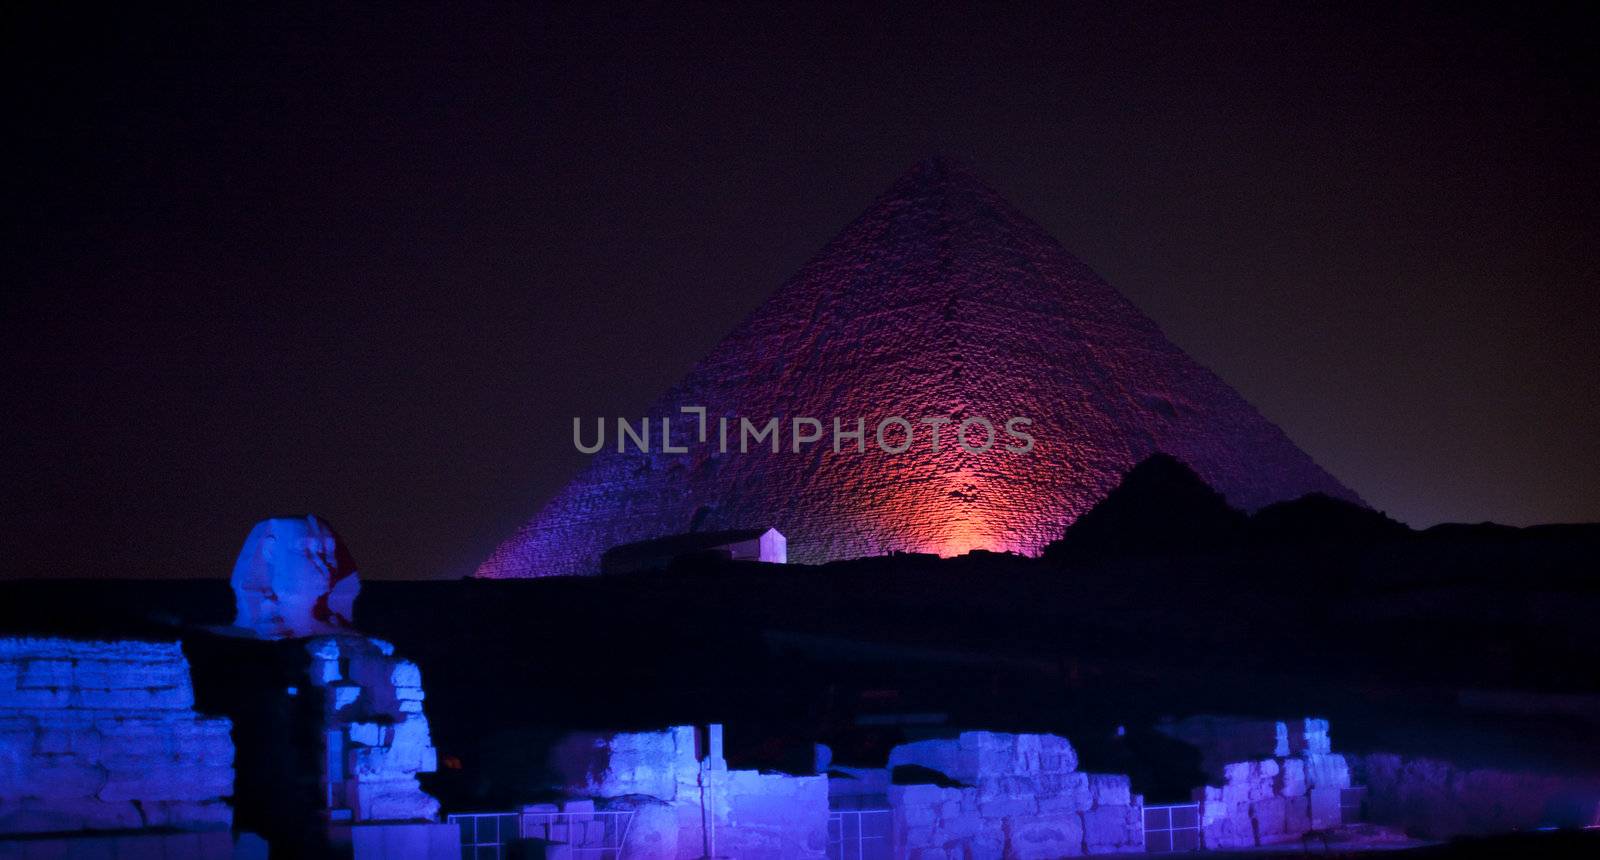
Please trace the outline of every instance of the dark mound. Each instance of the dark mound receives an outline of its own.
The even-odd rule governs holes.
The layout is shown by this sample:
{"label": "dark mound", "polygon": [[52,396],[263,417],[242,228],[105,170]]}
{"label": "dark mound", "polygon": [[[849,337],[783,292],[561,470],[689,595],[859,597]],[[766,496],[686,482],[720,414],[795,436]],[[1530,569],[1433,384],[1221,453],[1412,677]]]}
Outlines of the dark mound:
{"label": "dark mound", "polygon": [[1063,559],[1133,555],[1176,554],[1219,550],[1234,545],[1243,534],[1247,521],[1246,514],[1229,506],[1223,495],[1210,487],[1186,464],[1167,454],[1155,454],[1136,465],[1107,497],[1068,527],[1063,538],[1046,548],[1046,557]]}

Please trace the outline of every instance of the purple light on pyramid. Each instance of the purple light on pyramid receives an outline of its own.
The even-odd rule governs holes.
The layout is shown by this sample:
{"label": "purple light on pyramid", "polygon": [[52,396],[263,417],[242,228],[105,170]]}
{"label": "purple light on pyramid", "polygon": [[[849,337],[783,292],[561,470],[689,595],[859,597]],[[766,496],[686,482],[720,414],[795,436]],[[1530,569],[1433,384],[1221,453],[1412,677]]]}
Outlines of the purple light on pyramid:
{"label": "purple light on pyramid", "polygon": [[[1357,499],[1226,384],[1167,340],[1155,324],[1042,230],[957,165],[933,159],[916,166],[777,291],[648,411],[652,428],[665,418],[686,427],[680,406],[705,406],[709,420],[760,416],[865,419],[869,429],[886,416],[949,416],[944,446],[936,453],[921,441],[904,455],[887,454],[873,445],[834,453],[830,435],[794,454],[785,440],[778,454],[758,446],[747,453],[693,445],[684,453],[617,451],[613,439],[572,482],[479,567],[478,576],[513,577],[592,573],[609,546],[687,531],[775,527],[789,538],[789,560],[806,564],[903,550],[953,555],[977,548],[1034,554],[1110,490],[1131,466],[1157,450],[1179,457],[1237,506],[1249,509],[1312,492]],[[999,423],[1012,416],[1031,418],[1037,446],[1028,454],[968,451],[952,442],[957,424],[974,415]]]}

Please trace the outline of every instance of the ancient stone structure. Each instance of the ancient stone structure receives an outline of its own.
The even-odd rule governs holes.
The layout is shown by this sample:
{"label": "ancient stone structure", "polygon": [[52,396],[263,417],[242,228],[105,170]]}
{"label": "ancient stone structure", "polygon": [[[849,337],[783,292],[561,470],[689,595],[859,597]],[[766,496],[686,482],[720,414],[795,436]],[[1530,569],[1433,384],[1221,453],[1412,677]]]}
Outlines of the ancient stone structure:
{"label": "ancient stone structure", "polygon": [[1201,749],[1203,768],[1222,775],[1222,786],[1206,786],[1195,793],[1201,804],[1202,840],[1209,849],[1229,849],[1278,844],[1297,840],[1309,832],[1341,825],[1340,795],[1353,784],[1345,757],[1332,752],[1327,720],[1308,718],[1282,722],[1218,717],[1197,717],[1162,728],[1166,733]]}
{"label": "ancient stone structure", "polygon": [[[1132,851],[1142,849],[1142,798],[1131,793],[1128,776],[1079,772],[1075,750],[1064,738],[1048,735],[965,732],[957,738],[903,744],[892,749],[888,768],[831,770],[835,778],[729,770],[721,756],[720,727],[713,726],[701,737],[692,726],[657,732],[571,735],[551,753],[551,766],[572,801],[528,807],[524,815],[547,816],[568,828],[598,813],[630,811],[629,856],[673,860],[712,856],[798,860],[825,856],[829,808],[886,810],[892,820],[893,857],[916,859],[958,857],[1028,860]],[[890,784],[891,772],[897,782],[923,774],[937,781],[924,784]],[[828,767],[831,755],[825,746],[817,748],[817,763]]]}
{"label": "ancient stone structure", "polygon": [[313,637],[305,645],[311,657],[310,682],[323,692],[325,713],[323,724],[327,752],[324,779],[334,817],[357,821],[436,820],[439,809],[438,801],[422,791],[416,775],[438,769],[424,708],[420,671],[415,663],[394,656],[393,646],[381,640],[349,635]]}
{"label": "ancient stone structure", "polygon": [[0,640],[0,834],[140,829],[227,830],[233,818],[226,798],[234,792],[234,752],[229,721],[196,714],[189,665],[178,644],[129,641],[106,642],[24,638]]}
{"label": "ancient stone structure", "polygon": [[828,779],[823,776],[795,776],[729,769],[721,754],[721,726],[710,726],[702,743],[693,726],[681,726],[658,732],[572,735],[551,754],[551,766],[577,801],[558,808],[581,815],[597,809],[631,811],[634,815],[628,838],[628,856],[649,860],[687,860],[708,856],[779,860],[820,860],[826,856],[828,817]]}
{"label": "ancient stone structure", "polygon": [[947,779],[945,784],[890,785],[888,799],[893,816],[894,856],[920,860],[953,857],[992,858],[998,860],[1052,860],[1059,857],[1137,851],[1143,848],[1142,797],[1132,794],[1126,775],[1088,774],[1077,770],[1077,755],[1067,740],[1051,735],[964,732],[957,739],[922,741],[899,746],[890,752],[890,769],[910,765],[935,771]]}
{"label": "ancient stone structure", "polygon": [[354,560],[335,532],[322,519],[309,514],[304,517],[266,519],[256,525],[249,534],[235,564],[231,579],[237,610],[235,625],[265,638],[290,638],[337,632],[350,626],[353,602],[360,588]]}
{"label": "ancient stone structure", "polygon": [[[1239,508],[1252,509],[1314,491],[1355,498],[1228,386],[1165,339],[1158,327],[1042,230],[959,167],[937,160],[917,165],[648,410],[649,454],[611,437],[584,472],[480,566],[478,576],[514,577],[597,573],[601,552],[614,545],[683,532],[773,526],[789,537],[788,560],[808,564],[900,550],[955,554],[977,547],[1034,554],[1109,491],[1131,466],[1157,450],[1175,455]],[[904,454],[886,453],[876,442],[880,423],[896,416],[909,421],[917,442]],[[740,453],[741,418],[761,424],[778,418],[779,452],[760,444]],[[988,421],[998,437],[990,451],[974,454],[955,441],[968,419]],[[1009,419],[1025,418],[1036,445],[1027,455],[1003,451]],[[821,437],[795,451],[791,442],[814,432],[791,421],[816,419]],[[923,418],[947,419],[937,452]],[[719,439],[721,418],[731,419],[735,441],[723,454]],[[835,418],[848,434],[863,420],[864,439],[841,438],[835,454]],[[973,448],[984,447],[983,424],[972,423],[965,437]],[[662,419],[671,420],[673,453],[662,450]],[[897,448],[906,431],[890,424],[886,439]],[[700,433],[699,416],[681,407],[704,407],[708,432]]]}

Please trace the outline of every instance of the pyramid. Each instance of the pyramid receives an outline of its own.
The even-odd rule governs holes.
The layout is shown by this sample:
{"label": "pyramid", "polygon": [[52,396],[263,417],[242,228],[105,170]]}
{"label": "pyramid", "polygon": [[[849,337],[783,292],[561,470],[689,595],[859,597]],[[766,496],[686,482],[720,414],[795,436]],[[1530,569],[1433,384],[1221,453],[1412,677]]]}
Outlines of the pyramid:
{"label": "pyramid", "polygon": [[[1117,485],[1125,472],[1152,453],[1165,452],[1186,463],[1234,506],[1250,510],[1312,492],[1360,501],[1227,385],[1168,341],[1151,320],[962,166],[936,159],[916,165],[719,344],[648,412],[652,436],[659,437],[660,418],[671,418],[675,436],[690,436],[687,453],[663,453],[655,437],[649,453],[617,451],[615,419],[608,417],[606,445],[580,474],[478,568],[479,577],[518,577],[595,573],[602,551],[616,544],[691,531],[775,527],[787,537],[790,563],[812,563],[900,551],[958,554],[974,548],[1035,554]],[[1033,450],[976,452],[950,443],[958,421],[982,416],[998,427],[1014,415],[1032,420]],[[900,455],[874,445],[874,426],[888,416],[904,416],[924,435],[923,416],[951,416],[937,453],[925,438]],[[783,438],[779,454],[758,443],[742,454],[737,443],[741,416],[757,425],[778,416]],[[794,416],[814,417],[826,425],[822,440],[793,452],[789,424]],[[852,430],[858,417],[866,421],[866,452],[847,438],[835,454],[831,419]],[[696,416],[678,411],[684,405],[708,410],[710,444],[693,444]],[[724,454],[716,437],[719,417],[730,417],[735,439]],[[594,442],[595,417],[586,417],[584,439]],[[969,438],[981,447],[982,428],[974,427]],[[889,428],[891,448],[904,438]]]}

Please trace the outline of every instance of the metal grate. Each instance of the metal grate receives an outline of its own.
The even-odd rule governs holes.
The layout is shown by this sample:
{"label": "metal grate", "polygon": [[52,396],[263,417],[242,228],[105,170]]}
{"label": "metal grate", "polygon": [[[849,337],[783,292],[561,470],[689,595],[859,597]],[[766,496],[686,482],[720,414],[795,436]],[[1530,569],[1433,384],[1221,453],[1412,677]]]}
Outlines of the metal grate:
{"label": "metal grate", "polygon": [[1189,803],[1157,806],[1145,806],[1143,814],[1145,850],[1151,852],[1195,851],[1201,849],[1199,803]]}
{"label": "metal grate", "polygon": [[830,860],[891,860],[891,825],[890,811],[886,809],[869,810],[838,810],[830,812],[829,821],[827,856]]}
{"label": "metal grate", "polygon": [[458,826],[461,838],[462,860],[505,860],[509,844],[520,835],[519,813],[514,813],[449,814],[447,821]]}
{"label": "metal grate", "polygon": [[462,860],[507,860],[511,855],[513,843],[520,839],[536,839],[546,843],[563,846],[562,856],[577,860],[620,860],[633,815],[631,811],[599,812],[503,813],[454,814],[447,817],[447,821],[458,826],[461,836]]}
{"label": "metal grate", "polygon": [[619,860],[634,813],[630,811],[592,812],[524,813],[522,817],[522,836],[564,846],[563,856],[578,860]]}

